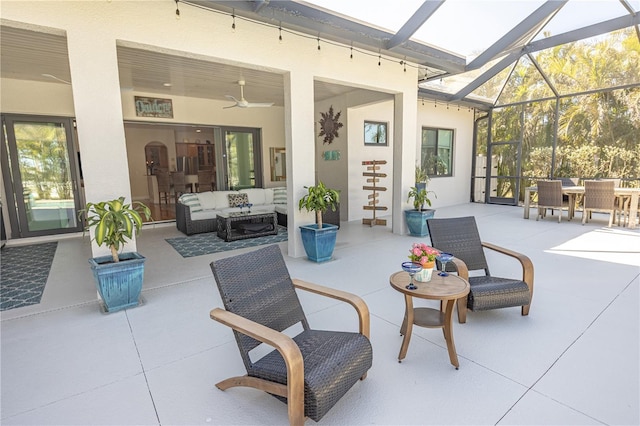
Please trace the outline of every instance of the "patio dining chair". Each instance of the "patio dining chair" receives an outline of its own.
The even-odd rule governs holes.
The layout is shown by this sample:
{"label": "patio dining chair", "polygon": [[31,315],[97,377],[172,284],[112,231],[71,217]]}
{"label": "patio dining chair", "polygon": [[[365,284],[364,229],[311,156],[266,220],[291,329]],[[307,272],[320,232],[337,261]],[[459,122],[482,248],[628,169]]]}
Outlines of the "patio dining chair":
{"label": "patio dining chair", "polygon": [[609,220],[608,227],[611,227],[615,218],[617,212],[615,191],[615,182],[612,180],[588,180],[584,182],[585,186],[583,205],[582,224],[584,225],[591,217],[592,212],[604,212],[609,213]]}
{"label": "patio dining chair", "polygon": [[[561,223],[562,211],[565,206],[563,202],[562,191],[562,182],[559,180],[537,180],[538,198],[538,213],[536,219],[537,220],[546,216],[547,210],[551,210],[552,216],[555,209],[558,209],[558,222]],[[571,220],[571,211],[567,204],[568,216],[568,220]]]}
{"label": "patio dining chair", "polygon": [[[470,283],[470,291],[467,297],[457,301],[459,323],[465,323],[467,310],[478,311],[520,306],[522,316],[528,315],[533,294],[533,287],[534,269],[531,260],[523,254],[489,243],[481,241],[474,217],[465,217],[438,219],[428,219],[427,223],[432,244],[436,249],[455,255],[454,261],[446,263],[447,271],[455,272]],[[484,252],[485,248],[509,256],[518,260],[522,268],[522,278],[504,278],[491,276]],[[472,271],[482,271],[485,275],[473,276],[468,274]]]}
{"label": "patio dining chair", "polygon": [[[372,349],[369,339],[369,311],[364,301],[356,295],[291,278],[278,245],[271,245],[251,252],[215,261],[210,265],[226,310],[217,307],[210,312],[211,318],[232,328],[247,374],[243,376],[229,378],[216,384],[219,389],[224,390],[237,386],[249,386],[264,391],[287,403],[289,420],[292,425],[303,425],[305,416],[318,422],[358,380],[364,379],[372,364]],[[315,330],[310,328],[296,293],[296,288],[350,303],[356,310],[359,318],[359,333]],[[257,360],[252,360],[249,353],[263,342],[276,349]],[[292,338],[282,332],[295,325],[303,327],[301,333]]]}

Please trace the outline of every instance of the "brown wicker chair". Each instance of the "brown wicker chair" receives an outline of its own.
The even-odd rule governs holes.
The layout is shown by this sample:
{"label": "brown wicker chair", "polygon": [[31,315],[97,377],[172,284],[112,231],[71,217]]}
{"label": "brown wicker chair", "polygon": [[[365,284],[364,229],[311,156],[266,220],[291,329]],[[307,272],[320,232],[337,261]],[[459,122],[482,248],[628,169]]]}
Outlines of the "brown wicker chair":
{"label": "brown wicker chair", "polygon": [[[531,260],[525,255],[488,243],[481,241],[474,217],[460,217],[443,219],[428,219],[427,223],[432,244],[436,249],[455,255],[454,261],[447,263],[447,271],[455,272],[470,283],[470,292],[467,298],[457,300],[458,318],[460,323],[466,322],[467,309],[478,311],[510,307],[521,306],[521,312],[523,316],[528,315],[533,294],[534,270]],[[495,277],[490,274],[488,265],[484,253],[484,248],[489,249],[514,258],[518,260],[522,267],[522,279],[516,279]],[[484,270],[484,276],[469,276],[469,271]]]}
{"label": "brown wicker chair", "polygon": [[199,170],[198,173],[197,192],[213,191],[214,189],[213,178],[213,174],[211,170]]}
{"label": "brown wicker chair", "polygon": [[[364,379],[372,364],[372,349],[369,340],[369,311],[364,301],[356,295],[290,278],[286,265],[278,245],[271,245],[254,251],[212,262],[211,267],[226,310],[218,308],[211,310],[211,318],[232,328],[248,375],[226,379],[216,384],[219,389],[224,390],[237,386],[247,386],[268,392],[288,405],[289,422],[293,425],[304,424],[304,416],[319,421],[338,400],[360,379]],[[304,290],[350,303],[359,315],[360,333],[311,330],[294,289]],[[262,343],[265,343],[277,349],[254,362],[248,353]],[[281,332],[297,324],[302,324],[303,331],[292,339]]]}
{"label": "brown wicker chair", "polygon": [[171,191],[171,182],[169,173],[165,170],[157,170],[156,172],[157,186],[158,184],[159,200],[161,204],[163,197],[166,205],[168,203],[168,199],[170,195]]}
{"label": "brown wicker chair", "polygon": [[[562,211],[565,207],[563,202],[562,191],[562,182],[559,180],[537,180],[538,198],[538,213],[536,220],[545,217],[548,209],[550,208],[553,216],[554,209],[558,209],[558,222],[561,223]],[[567,204],[568,215],[568,219],[571,220],[571,215]]]}
{"label": "brown wicker chair", "polygon": [[185,175],[183,171],[175,171],[171,173],[171,179],[175,196],[176,202],[181,195],[189,191],[190,185],[186,183]]}
{"label": "brown wicker chair", "polygon": [[600,181],[585,181],[585,189],[583,203],[582,223],[583,225],[591,218],[591,214],[593,211],[600,212],[606,212],[610,213],[609,222],[608,226],[611,227],[615,218],[616,212],[616,199],[614,190],[615,182],[611,180],[602,180]]}

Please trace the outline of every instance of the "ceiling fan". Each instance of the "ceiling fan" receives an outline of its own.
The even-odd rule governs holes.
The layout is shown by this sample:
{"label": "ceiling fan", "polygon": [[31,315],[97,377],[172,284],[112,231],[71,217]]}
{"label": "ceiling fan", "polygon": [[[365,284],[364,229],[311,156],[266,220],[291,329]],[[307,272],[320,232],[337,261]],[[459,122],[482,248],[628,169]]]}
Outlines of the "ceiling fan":
{"label": "ceiling fan", "polygon": [[244,97],[244,91],[245,81],[241,80],[237,82],[240,87],[240,101],[233,96],[229,95],[225,95],[225,97],[235,102],[235,104],[230,106],[224,107],[222,108],[225,109],[237,107],[241,108],[262,107],[269,107],[273,106],[274,102],[268,103],[252,103],[247,101]]}

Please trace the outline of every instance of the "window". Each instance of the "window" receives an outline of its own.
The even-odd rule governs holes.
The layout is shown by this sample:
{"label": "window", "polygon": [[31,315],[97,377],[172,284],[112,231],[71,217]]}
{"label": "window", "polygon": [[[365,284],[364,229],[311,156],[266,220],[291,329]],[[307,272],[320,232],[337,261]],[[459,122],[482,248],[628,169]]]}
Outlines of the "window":
{"label": "window", "polygon": [[421,164],[423,169],[430,176],[452,176],[453,145],[454,133],[453,129],[422,128],[421,156]]}
{"label": "window", "polygon": [[365,145],[387,146],[387,123],[368,121],[364,121],[364,141]]}

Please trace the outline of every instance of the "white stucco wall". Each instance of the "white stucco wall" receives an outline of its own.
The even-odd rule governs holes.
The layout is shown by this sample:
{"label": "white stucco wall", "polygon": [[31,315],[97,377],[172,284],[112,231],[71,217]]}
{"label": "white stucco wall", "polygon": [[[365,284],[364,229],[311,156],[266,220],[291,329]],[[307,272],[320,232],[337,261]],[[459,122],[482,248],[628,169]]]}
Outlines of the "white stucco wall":
{"label": "white stucco wall", "polygon": [[[433,208],[436,208],[470,202],[471,172],[473,137],[473,121],[474,113],[467,108],[459,108],[451,104],[447,110],[447,105],[430,103],[418,103],[418,116],[417,141],[421,140],[422,127],[429,127],[454,129],[454,144],[453,177],[434,177],[429,181],[428,189],[436,193],[437,198],[430,196]],[[409,189],[407,186],[403,195],[405,200]],[[420,142],[416,147],[419,154]]]}
{"label": "white stucco wall", "polygon": [[[391,212],[393,191],[392,181],[393,177],[393,147],[394,143],[393,100],[383,102],[349,109],[349,137],[352,142],[349,147],[349,155],[350,163],[348,180],[349,190],[349,202],[350,206],[348,220],[359,220],[373,217],[373,210],[363,210],[363,206],[368,205],[369,201],[368,197],[373,191],[364,190],[363,186],[369,186],[373,184],[367,182],[368,178],[363,176],[363,172],[368,171],[366,166],[361,165],[363,161],[382,160],[387,161],[387,164],[381,165],[379,172],[387,174],[386,178],[381,178],[376,186],[385,187],[386,191],[378,192],[379,206],[386,206],[388,211],[376,211],[376,218],[386,217],[389,221]],[[365,146],[364,141],[364,121],[387,122],[387,132],[388,146]]]}

